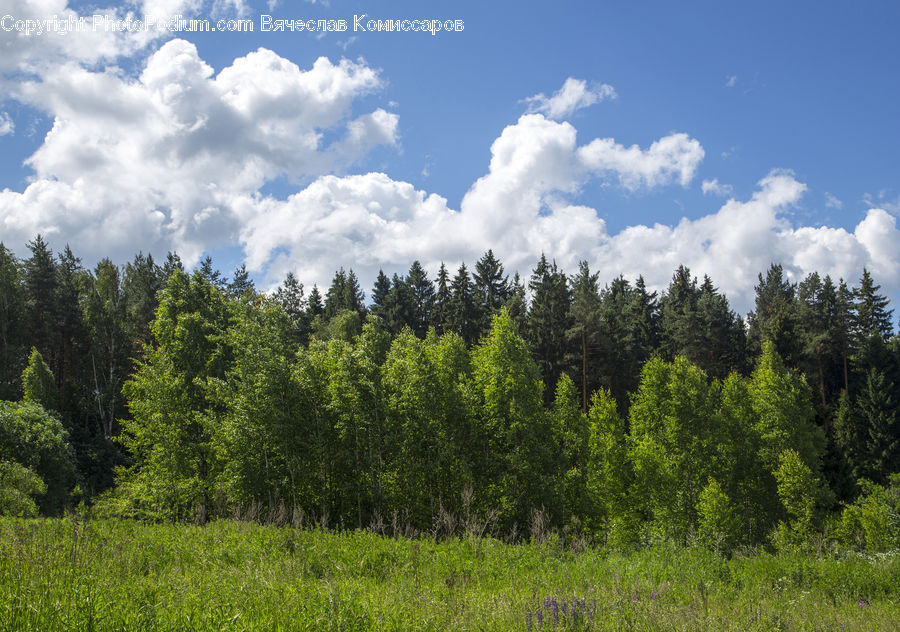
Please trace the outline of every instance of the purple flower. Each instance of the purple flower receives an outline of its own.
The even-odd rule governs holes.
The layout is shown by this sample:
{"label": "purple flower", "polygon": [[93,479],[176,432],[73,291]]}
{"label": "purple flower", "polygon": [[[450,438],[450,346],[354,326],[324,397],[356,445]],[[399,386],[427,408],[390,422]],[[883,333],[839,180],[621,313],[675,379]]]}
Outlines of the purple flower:
{"label": "purple flower", "polygon": [[532,629],[532,616],[530,612],[526,612],[526,626],[528,631],[530,632]]}
{"label": "purple flower", "polygon": [[858,604],[860,608],[865,607],[868,605],[867,602],[861,599],[860,599]]}
{"label": "purple flower", "polygon": [[543,614],[542,610],[538,610],[537,615],[537,624],[539,629],[544,629],[542,628],[543,620]]}

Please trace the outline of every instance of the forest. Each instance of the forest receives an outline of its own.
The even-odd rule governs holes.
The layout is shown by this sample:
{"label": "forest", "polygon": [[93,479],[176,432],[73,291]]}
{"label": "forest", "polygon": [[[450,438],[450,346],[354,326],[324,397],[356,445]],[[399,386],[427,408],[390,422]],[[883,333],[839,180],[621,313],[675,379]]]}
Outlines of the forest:
{"label": "forest", "polygon": [[434,278],[416,261],[405,276],[380,273],[367,298],[353,271],[337,270],[328,289],[307,288],[290,272],[275,292],[258,292],[243,265],[226,278],[208,257],[191,273],[172,252],[161,263],[142,253],[123,266],[104,259],[88,270],[68,247],[57,254],[37,235],[21,258],[0,244],[0,514],[57,516],[76,509],[152,522],[199,523],[234,516],[336,529],[455,535],[477,516],[482,533],[516,542],[547,531],[601,545],[636,546],[654,542],[699,543],[725,553],[743,546],[812,546],[827,541],[875,552],[900,547],[900,336],[893,334],[893,309],[868,270],[854,284],[813,273],[795,284],[777,263],[759,274],[754,308],[746,317],[736,314],[708,276],[700,280],[679,266],[664,292],[649,291],[642,279],[599,279],[585,261],[570,275],[543,255],[527,278],[508,274],[490,249],[470,269],[463,263],[453,274],[442,263]]}

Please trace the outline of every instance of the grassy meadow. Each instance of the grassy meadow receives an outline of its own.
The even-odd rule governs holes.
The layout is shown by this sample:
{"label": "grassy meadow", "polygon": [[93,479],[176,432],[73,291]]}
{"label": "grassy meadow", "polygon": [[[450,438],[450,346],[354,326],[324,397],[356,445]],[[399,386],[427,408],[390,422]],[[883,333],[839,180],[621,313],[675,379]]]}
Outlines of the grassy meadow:
{"label": "grassy meadow", "polygon": [[427,538],[390,538],[366,531],[336,533],[225,520],[202,526],[142,523],[126,520],[0,519],[0,630],[39,630],[729,630],[890,631],[900,624],[900,552],[878,555],[744,552],[727,559],[707,550],[664,544],[627,553],[580,546],[565,550],[553,535],[540,543],[511,545],[492,538],[471,536],[437,541]]}

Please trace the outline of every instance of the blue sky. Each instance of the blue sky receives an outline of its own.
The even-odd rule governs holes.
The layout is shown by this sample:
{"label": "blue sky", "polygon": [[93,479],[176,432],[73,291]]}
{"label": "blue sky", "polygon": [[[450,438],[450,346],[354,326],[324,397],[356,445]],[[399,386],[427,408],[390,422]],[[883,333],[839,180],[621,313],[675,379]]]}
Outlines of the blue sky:
{"label": "blue sky", "polygon": [[[177,250],[191,263],[208,252],[226,273],[245,259],[260,287],[270,288],[292,269],[305,284],[327,284],[337,266],[353,267],[367,291],[378,270],[402,272],[417,258],[434,274],[439,263],[473,262],[490,246],[508,267],[526,276],[543,250],[570,272],[585,258],[606,282],[621,273],[663,289],[679,262],[712,277],[742,314],[751,308],[755,276],[776,260],[797,280],[814,270],[857,281],[865,265],[896,303],[900,286],[900,137],[899,6],[894,2],[614,2],[560,2],[546,7],[507,2],[270,2],[254,0],[153,0],[116,4],[54,0],[0,0],[1,27],[0,239],[22,257],[35,232],[42,232],[56,249],[68,242],[89,266],[106,254],[122,264],[137,252]],[[102,14],[123,18],[129,15],[178,13],[195,19],[250,19],[254,33],[83,33],[28,35],[16,31],[17,20]],[[460,32],[353,32],[354,15],[368,19],[463,20]],[[263,13],[277,19],[347,20],[346,32],[259,32]]]}

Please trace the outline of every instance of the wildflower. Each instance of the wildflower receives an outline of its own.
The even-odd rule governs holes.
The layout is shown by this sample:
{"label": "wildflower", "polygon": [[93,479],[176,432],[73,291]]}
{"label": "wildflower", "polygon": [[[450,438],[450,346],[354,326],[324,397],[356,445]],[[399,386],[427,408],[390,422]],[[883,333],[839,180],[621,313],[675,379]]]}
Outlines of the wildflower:
{"label": "wildflower", "polygon": [[858,604],[860,608],[865,607],[868,605],[867,602],[861,599],[860,599]]}
{"label": "wildflower", "polygon": [[538,629],[544,629],[542,628],[543,622],[543,614],[542,610],[538,610],[537,615],[537,621]]}
{"label": "wildflower", "polygon": [[530,612],[526,612],[526,626],[528,631],[531,632],[532,628],[532,616]]}
{"label": "wildflower", "polygon": [[659,595],[659,594],[656,590],[652,590],[650,596],[650,597],[653,602]]}

